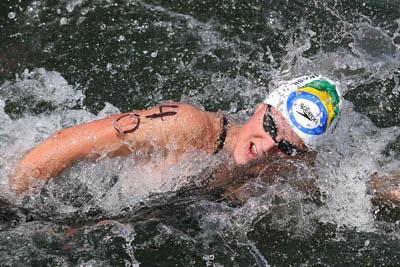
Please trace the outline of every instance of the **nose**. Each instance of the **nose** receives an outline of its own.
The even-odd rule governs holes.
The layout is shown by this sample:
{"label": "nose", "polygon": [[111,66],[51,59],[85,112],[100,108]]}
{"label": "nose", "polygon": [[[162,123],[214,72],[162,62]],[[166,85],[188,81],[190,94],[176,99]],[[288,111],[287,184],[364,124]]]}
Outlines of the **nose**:
{"label": "nose", "polygon": [[276,149],[276,145],[274,141],[271,136],[267,135],[262,139],[262,149],[264,153],[271,153],[272,151]]}

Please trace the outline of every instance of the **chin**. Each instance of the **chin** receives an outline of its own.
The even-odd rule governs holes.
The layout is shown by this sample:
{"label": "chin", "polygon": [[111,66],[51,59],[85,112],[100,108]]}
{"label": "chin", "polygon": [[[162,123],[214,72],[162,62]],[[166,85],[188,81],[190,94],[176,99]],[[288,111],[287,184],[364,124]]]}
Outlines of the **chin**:
{"label": "chin", "polygon": [[238,152],[235,151],[233,155],[235,162],[240,165],[246,164],[249,160],[248,158],[243,155],[242,155]]}

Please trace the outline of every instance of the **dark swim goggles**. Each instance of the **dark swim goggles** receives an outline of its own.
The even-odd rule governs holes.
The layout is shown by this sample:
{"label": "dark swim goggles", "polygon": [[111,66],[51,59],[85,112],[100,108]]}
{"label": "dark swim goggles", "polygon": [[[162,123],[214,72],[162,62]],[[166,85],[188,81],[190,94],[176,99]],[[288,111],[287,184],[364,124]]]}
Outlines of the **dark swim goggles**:
{"label": "dark swim goggles", "polygon": [[285,140],[276,141],[278,140],[276,140],[278,132],[275,121],[271,114],[271,110],[272,106],[268,104],[267,105],[267,109],[264,115],[263,122],[263,127],[266,133],[268,133],[271,137],[277,146],[280,151],[287,155],[293,155],[293,153],[298,151],[295,146],[291,143]]}

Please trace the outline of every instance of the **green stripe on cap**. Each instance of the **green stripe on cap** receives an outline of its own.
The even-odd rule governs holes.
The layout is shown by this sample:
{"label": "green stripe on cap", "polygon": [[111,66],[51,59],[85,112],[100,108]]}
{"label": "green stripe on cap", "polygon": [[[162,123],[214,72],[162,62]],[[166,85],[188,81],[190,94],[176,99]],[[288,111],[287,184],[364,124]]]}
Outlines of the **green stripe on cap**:
{"label": "green stripe on cap", "polygon": [[333,105],[335,114],[335,116],[339,114],[340,110],[339,109],[339,105],[340,99],[336,89],[336,86],[332,84],[327,81],[323,80],[314,80],[303,86],[306,87],[310,87],[314,88],[318,90],[327,92],[330,96],[332,100]]}

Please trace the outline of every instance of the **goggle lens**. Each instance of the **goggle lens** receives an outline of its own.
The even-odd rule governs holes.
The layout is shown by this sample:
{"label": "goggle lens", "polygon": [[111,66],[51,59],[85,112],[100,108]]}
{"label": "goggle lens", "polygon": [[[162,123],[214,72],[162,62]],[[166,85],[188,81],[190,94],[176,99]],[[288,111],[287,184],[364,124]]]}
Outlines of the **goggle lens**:
{"label": "goggle lens", "polygon": [[297,151],[296,147],[288,141],[284,140],[277,141],[276,139],[278,134],[278,129],[277,129],[275,121],[271,114],[271,110],[272,106],[271,105],[267,105],[267,109],[264,115],[263,122],[263,127],[266,133],[268,133],[274,141],[280,151],[287,155],[293,155],[293,152]]}

